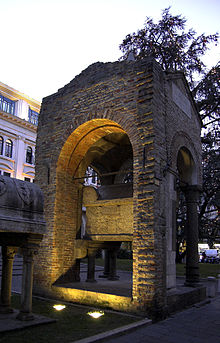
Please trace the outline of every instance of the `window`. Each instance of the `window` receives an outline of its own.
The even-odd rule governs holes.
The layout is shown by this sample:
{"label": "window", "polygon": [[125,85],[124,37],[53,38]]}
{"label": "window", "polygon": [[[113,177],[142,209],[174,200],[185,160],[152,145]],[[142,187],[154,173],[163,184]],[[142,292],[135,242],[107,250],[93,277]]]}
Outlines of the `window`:
{"label": "window", "polygon": [[38,113],[34,111],[29,108],[29,116],[28,121],[31,123],[35,125],[38,125],[38,115],[39,115]]}
{"label": "window", "polygon": [[1,95],[0,96],[0,110],[2,110],[3,111],[14,115],[15,106],[15,102]]}
{"label": "window", "polygon": [[26,155],[26,163],[32,164],[33,162],[33,156],[32,149],[29,145],[27,148]]}
{"label": "window", "polygon": [[11,158],[12,156],[13,144],[11,140],[9,139],[7,139],[5,143],[5,156],[9,157]]}
{"label": "window", "polygon": [[4,141],[3,137],[0,136],[0,155],[4,154],[3,153],[3,147]]}
{"label": "window", "polygon": [[31,179],[27,177],[24,177],[24,181],[31,182]]}
{"label": "window", "polygon": [[9,177],[11,176],[11,174],[7,172],[3,172],[3,175]]}

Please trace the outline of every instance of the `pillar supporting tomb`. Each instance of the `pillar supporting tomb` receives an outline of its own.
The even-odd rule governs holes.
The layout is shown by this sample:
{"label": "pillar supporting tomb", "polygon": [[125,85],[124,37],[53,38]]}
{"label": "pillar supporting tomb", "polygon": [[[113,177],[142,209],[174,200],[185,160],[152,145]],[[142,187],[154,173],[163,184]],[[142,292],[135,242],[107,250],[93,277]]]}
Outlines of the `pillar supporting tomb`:
{"label": "pillar supporting tomb", "polygon": [[3,246],[2,249],[2,269],[1,290],[1,296],[0,313],[11,313],[14,311],[11,307],[11,286],[12,280],[13,262],[16,251],[17,253],[17,248],[8,246]]}
{"label": "pillar supporting tomb", "polygon": [[110,267],[110,262],[109,253],[108,249],[105,249],[104,252],[104,271],[102,275],[99,275],[99,278],[107,278],[109,277]]}
{"label": "pillar supporting tomb", "polygon": [[116,265],[117,257],[117,253],[120,247],[121,246],[116,246],[118,247],[113,247],[109,249],[109,275],[108,280],[114,281],[119,279],[119,276],[116,275],[117,270]]}
{"label": "pillar supporting tomb", "polygon": [[23,266],[22,285],[21,304],[21,308],[19,313],[17,317],[17,319],[26,321],[27,320],[32,320],[34,317],[32,313],[32,297],[33,275],[34,255],[37,254],[38,247],[32,244],[28,244],[30,245],[27,245],[21,249],[23,256]]}
{"label": "pillar supporting tomb", "polygon": [[184,192],[186,201],[187,211],[187,217],[186,240],[186,276],[185,285],[188,286],[195,287],[199,285],[199,269],[198,246],[198,213],[197,206],[198,208],[199,195],[201,191],[201,187],[194,185],[192,186],[188,186],[181,188]]}
{"label": "pillar supporting tomb", "polygon": [[97,248],[89,247],[88,250],[88,262],[87,277],[86,282],[96,282],[95,277],[95,259]]}

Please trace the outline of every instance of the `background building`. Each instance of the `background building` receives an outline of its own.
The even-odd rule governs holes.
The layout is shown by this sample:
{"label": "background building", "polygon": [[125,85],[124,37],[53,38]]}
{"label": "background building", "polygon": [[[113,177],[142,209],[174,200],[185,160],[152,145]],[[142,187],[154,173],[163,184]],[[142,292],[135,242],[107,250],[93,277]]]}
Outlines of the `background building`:
{"label": "background building", "polygon": [[28,181],[33,182],[35,177],[35,151],[36,133],[38,121],[38,117],[41,103],[16,90],[0,82],[0,175],[12,177]]}

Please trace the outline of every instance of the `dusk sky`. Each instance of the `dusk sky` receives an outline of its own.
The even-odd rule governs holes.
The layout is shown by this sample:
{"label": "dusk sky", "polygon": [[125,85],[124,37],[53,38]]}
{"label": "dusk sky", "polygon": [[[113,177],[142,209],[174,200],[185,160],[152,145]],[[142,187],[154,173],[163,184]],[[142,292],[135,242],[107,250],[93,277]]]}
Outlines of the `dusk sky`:
{"label": "dusk sky", "polygon": [[[35,0],[0,0],[1,24],[1,51],[0,58],[1,72],[0,81],[18,90],[39,101],[44,97],[56,92],[60,88],[69,82],[77,75],[91,64],[98,61],[103,62],[110,62],[118,60],[121,55],[119,45],[128,33],[132,33],[143,27],[146,17],[151,17],[157,22],[161,17],[161,13],[163,9],[171,6],[171,13],[175,15],[182,14],[187,20],[188,28],[192,28],[198,33],[213,34],[219,30],[220,0],[156,0],[152,1],[146,0]],[[213,47],[207,57],[206,61],[210,67],[216,64],[220,59],[220,47]]]}

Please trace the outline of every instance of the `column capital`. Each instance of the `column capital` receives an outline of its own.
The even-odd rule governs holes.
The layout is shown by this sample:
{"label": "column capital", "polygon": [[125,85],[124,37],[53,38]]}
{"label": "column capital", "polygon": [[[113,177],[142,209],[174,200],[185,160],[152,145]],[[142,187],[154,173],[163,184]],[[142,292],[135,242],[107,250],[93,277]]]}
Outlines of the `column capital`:
{"label": "column capital", "polygon": [[33,259],[35,254],[36,256],[38,253],[39,246],[37,245],[32,244],[28,244],[23,246],[22,245],[21,250],[22,254],[24,259],[24,261],[30,261],[30,263]]}
{"label": "column capital", "polygon": [[97,251],[97,248],[95,247],[88,247],[87,250],[89,256],[94,255],[96,255]]}
{"label": "column capital", "polygon": [[181,187],[181,189],[184,193],[186,200],[187,203],[197,203],[199,200],[199,196],[202,191],[202,187],[199,185],[189,185]]}
{"label": "column capital", "polygon": [[5,259],[3,258],[10,259],[14,259],[15,254],[17,253],[18,249],[17,247],[6,246],[2,246],[2,258]]}

